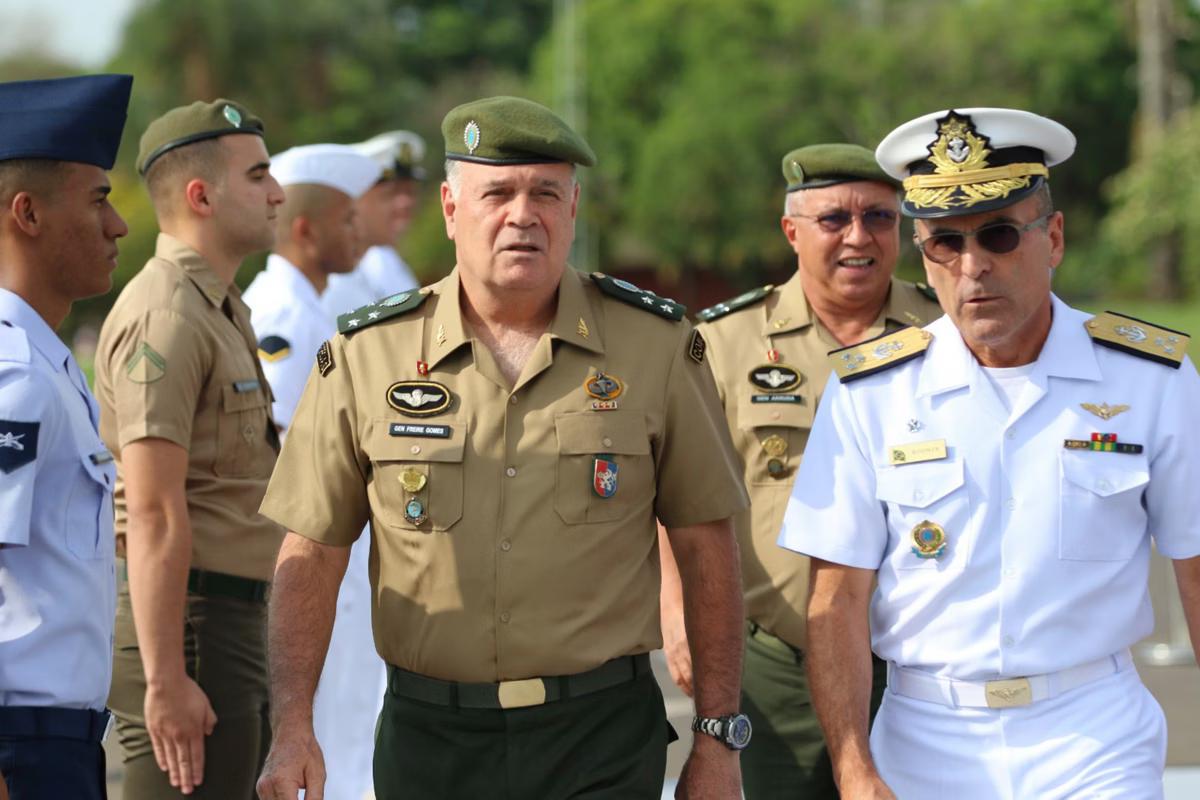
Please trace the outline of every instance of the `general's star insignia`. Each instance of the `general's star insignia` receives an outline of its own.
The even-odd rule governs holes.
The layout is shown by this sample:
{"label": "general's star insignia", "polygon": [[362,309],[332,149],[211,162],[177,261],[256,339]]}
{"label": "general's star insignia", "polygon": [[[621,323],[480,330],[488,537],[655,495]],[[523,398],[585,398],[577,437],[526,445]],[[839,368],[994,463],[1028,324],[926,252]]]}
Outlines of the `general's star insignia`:
{"label": "general's star insignia", "polygon": [[1130,409],[1130,406],[1126,404],[1121,404],[1110,406],[1105,402],[1099,405],[1084,402],[1080,404],[1082,408],[1097,416],[1103,420],[1108,420]]}

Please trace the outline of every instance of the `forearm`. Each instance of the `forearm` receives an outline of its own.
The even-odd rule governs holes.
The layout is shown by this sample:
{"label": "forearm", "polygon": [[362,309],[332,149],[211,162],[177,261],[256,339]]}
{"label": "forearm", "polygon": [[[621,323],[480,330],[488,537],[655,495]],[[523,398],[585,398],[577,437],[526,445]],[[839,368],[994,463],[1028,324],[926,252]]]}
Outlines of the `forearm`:
{"label": "forearm", "polygon": [[130,594],[139,647],[148,684],[157,685],[185,675],[183,635],[188,572],[191,563],[192,533],[181,488],[179,496],[164,498],[162,505],[141,509],[130,509],[127,523],[126,546]]}
{"label": "forearm", "polygon": [[738,550],[730,521],[722,521],[669,531],[682,585],[686,629],[692,655],[694,696],[697,714],[701,716],[719,716],[732,713],[739,708],[744,619]]}
{"label": "forearm", "polygon": [[268,642],[272,721],[275,729],[298,722],[311,725],[313,700],[330,640],[339,588],[349,557],[349,548],[330,547],[313,542],[293,532],[288,532],[280,551],[273,580],[268,623]]}
{"label": "forearm", "polygon": [[661,566],[660,614],[663,620],[681,612],[683,607],[683,592],[680,574],[666,529],[659,523],[658,532],[658,537]]}
{"label": "forearm", "polygon": [[1196,660],[1200,663],[1200,557],[1194,557],[1189,559],[1173,560],[1182,605],[1185,613],[1189,634]]}
{"label": "forearm", "polygon": [[875,773],[869,749],[869,710],[872,676],[867,597],[847,589],[845,583],[835,584],[823,576],[818,562],[814,562],[812,594],[809,599],[807,622],[806,662],[813,704],[830,752],[835,775]]}

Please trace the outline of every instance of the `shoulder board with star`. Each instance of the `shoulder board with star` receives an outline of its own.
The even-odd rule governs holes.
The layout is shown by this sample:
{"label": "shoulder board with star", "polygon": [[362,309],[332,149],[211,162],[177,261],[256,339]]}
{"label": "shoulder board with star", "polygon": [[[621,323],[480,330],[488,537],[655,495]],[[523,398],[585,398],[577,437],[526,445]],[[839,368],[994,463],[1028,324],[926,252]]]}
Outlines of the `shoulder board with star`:
{"label": "shoulder board with star", "polygon": [[923,355],[933,338],[929,332],[920,328],[908,326],[855,345],[831,351],[828,357],[841,382],[845,383],[889,369]]}
{"label": "shoulder board with star", "polygon": [[1110,311],[1106,311],[1089,320],[1084,326],[1096,344],[1160,363],[1172,368],[1179,368],[1186,352],[1190,337],[1182,332],[1154,325],[1145,321]]}
{"label": "shoulder board with star", "polygon": [[673,321],[681,321],[686,310],[685,306],[667,298],[661,297],[652,292],[640,288],[629,282],[609,276],[600,272],[594,272],[589,276],[604,293],[641,309]]}
{"label": "shoulder board with star", "polygon": [[409,312],[419,307],[428,298],[428,291],[416,289],[392,295],[378,302],[338,316],[338,333],[349,334],[390,318]]}
{"label": "shoulder board with star", "polygon": [[702,322],[709,322],[718,319],[738,310],[762,301],[775,289],[771,283],[763,286],[746,292],[727,301],[721,302],[700,311],[697,315],[697,319]]}

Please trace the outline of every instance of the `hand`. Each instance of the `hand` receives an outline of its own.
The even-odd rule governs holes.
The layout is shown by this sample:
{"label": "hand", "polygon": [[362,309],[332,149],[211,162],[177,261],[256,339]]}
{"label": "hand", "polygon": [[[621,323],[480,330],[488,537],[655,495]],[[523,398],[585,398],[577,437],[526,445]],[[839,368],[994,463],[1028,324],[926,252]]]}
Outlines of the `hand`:
{"label": "hand", "polygon": [[676,800],[741,800],[742,794],[739,753],[729,749],[722,743],[703,733],[697,733],[689,756],[678,781],[675,796]]}
{"label": "hand", "polygon": [[843,778],[839,783],[840,796],[846,800],[896,800],[896,796],[877,773],[872,773],[850,778]]}
{"label": "hand", "polygon": [[279,733],[275,736],[261,776],[256,785],[259,800],[296,800],[300,789],[306,789],[305,800],[323,800],[326,775],[322,754],[309,720],[308,724],[296,723],[281,723],[276,729]]}
{"label": "hand", "polygon": [[693,694],[693,678],[691,654],[684,622],[683,606],[665,606],[661,607],[661,623],[666,661],[671,678],[682,691],[691,698]]}
{"label": "hand", "polygon": [[205,763],[204,737],[212,733],[218,719],[205,693],[194,680],[184,675],[177,680],[166,684],[152,684],[148,686],[144,704],[144,714],[158,767],[168,773],[171,786],[178,788],[184,795],[189,794],[202,782]]}

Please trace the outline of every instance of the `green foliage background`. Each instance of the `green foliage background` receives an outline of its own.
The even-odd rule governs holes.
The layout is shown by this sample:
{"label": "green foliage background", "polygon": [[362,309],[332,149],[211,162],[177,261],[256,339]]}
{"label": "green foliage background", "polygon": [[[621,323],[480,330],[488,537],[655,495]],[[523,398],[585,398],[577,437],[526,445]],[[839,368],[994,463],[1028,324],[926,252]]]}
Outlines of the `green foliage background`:
{"label": "green foliage background", "polygon": [[[174,105],[221,96],[237,98],[265,118],[271,152],[314,141],[356,141],[393,127],[411,128],[430,142],[425,203],[401,250],[423,278],[434,279],[454,263],[437,204],[442,115],[455,104],[484,95],[509,92],[540,100],[571,116],[601,157],[598,167],[585,173],[578,265],[612,271],[654,270],[667,285],[684,286],[711,272],[736,289],[789,273],[795,262],[777,229],[783,194],[778,162],[786,151],[806,143],[842,140],[873,146],[891,127],[914,116],[941,108],[998,105],[1024,108],[1055,118],[1078,134],[1078,151],[1051,176],[1057,204],[1067,213],[1068,259],[1058,278],[1059,291],[1077,298],[1117,292],[1135,295],[1143,289],[1146,253],[1163,235],[1181,237],[1188,288],[1200,283],[1200,111],[1181,115],[1164,141],[1135,162],[1136,62],[1133,0],[637,0],[143,0],[128,23],[110,69],[135,74],[134,99],[114,183],[114,202],[130,224],[116,280],[118,291],[152,253],[157,226],[132,167],[139,135],[151,119]],[[31,54],[0,63],[0,80],[70,73],[70,68]],[[1198,48],[1186,35],[1177,45],[1177,63],[1188,86],[1200,68]],[[102,316],[114,295],[79,305],[72,321]],[[1196,21],[1192,4],[1178,1],[1184,31]],[[908,250],[901,271],[919,274],[915,251]],[[246,283],[262,260],[257,258],[238,277]]]}

